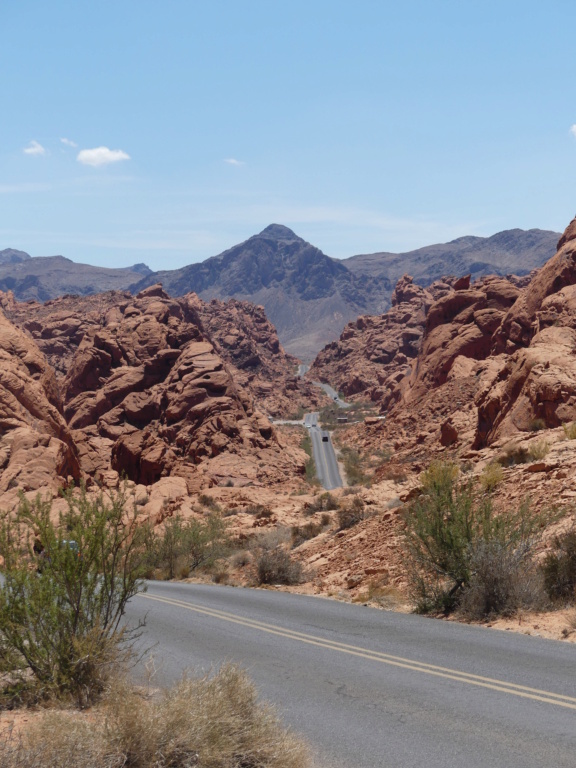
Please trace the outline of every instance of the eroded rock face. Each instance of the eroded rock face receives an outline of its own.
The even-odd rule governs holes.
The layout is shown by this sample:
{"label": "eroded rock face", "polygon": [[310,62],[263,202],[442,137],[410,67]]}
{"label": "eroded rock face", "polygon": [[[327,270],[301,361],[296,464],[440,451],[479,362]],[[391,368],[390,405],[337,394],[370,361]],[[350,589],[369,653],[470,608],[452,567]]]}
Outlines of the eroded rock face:
{"label": "eroded rock face", "polygon": [[453,290],[438,300],[430,307],[426,320],[426,330],[420,354],[406,394],[406,401],[410,402],[421,397],[428,391],[445,383],[456,361],[461,358],[478,361],[486,359],[491,353],[493,345],[493,335],[498,330],[507,310],[515,303],[521,291],[506,278],[488,277],[469,287],[464,284],[461,288]]}
{"label": "eroded rock face", "polygon": [[[63,385],[66,416],[79,449],[84,470],[93,475],[111,468],[137,483],[149,485],[166,476],[178,476],[186,479],[191,490],[217,482],[271,482],[275,476],[298,471],[297,460],[283,450],[268,419],[255,410],[249,394],[239,386],[203,331],[193,298],[171,299],[156,285],[143,291],[129,303],[119,305],[103,317],[100,325],[87,331],[74,355]],[[275,454],[270,465],[257,456],[259,451]],[[226,454],[227,461],[216,460]]]}
{"label": "eroded rock face", "polygon": [[[62,399],[70,443],[75,445],[84,477],[100,479],[124,474],[136,483],[150,485],[168,476],[184,478],[191,490],[214,484],[265,484],[301,473],[305,457],[298,451],[284,449],[268,419],[255,408],[250,390],[244,389],[240,368],[229,366],[216,349],[198,311],[204,304],[192,295],[176,300],[170,299],[159,286],[151,286],[134,297],[124,291],[85,297],[63,297],[42,305],[36,302],[18,304],[9,293],[0,297],[4,310],[31,335],[57,369],[59,383],[52,372],[50,382],[54,399]],[[260,336],[237,349],[233,338],[228,347],[242,365],[256,364],[253,353],[269,344],[273,353],[276,344],[264,315],[254,309],[256,321],[245,333],[261,331]],[[231,332],[249,310],[241,307],[221,326]],[[288,364],[288,358],[277,345],[277,367]]]}
{"label": "eroded rock face", "polygon": [[225,301],[214,300],[204,303],[192,293],[189,299],[195,308],[218,353],[225,361],[236,382],[251,393],[260,410],[275,418],[286,418],[297,413],[300,406],[313,411],[322,401],[324,393],[308,381],[297,376],[298,359],[286,353],[280,343],[276,330],[265,314],[264,307],[233,299]]}
{"label": "eroded rock face", "polygon": [[383,315],[360,317],[346,326],[338,341],[327,345],[319,354],[310,370],[309,376],[329,383],[351,399],[369,399],[378,404],[384,413],[400,398],[405,383],[420,350],[426,322],[426,315],[435,300],[453,291],[450,282],[438,281],[425,289],[414,283],[412,277],[405,275],[398,282],[391,298],[392,308]]}
{"label": "eroded rock face", "polygon": [[15,501],[18,490],[29,491],[54,490],[65,485],[70,477],[77,481],[80,476],[78,460],[72,437],[61,411],[62,406],[55,375],[37,346],[27,335],[10,323],[4,315],[0,313],[0,492],[4,504]]}
{"label": "eroded rock face", "polygon": [[392,297],[392,308],[383,315],[360,317],[346,326],[339,340],[328,345],[319,353],[309,372],[310,378],[327,382],[351,399],[360,397],[377,403],[385,410],[400,396],[400,384],[418,353],[423,333],[426,309],[434,300],[428,291],[413,283],[412,277],[404,276],[398,283]]}
{"label": "eroded rock face", "polygon": [[471,284],[465,279],[453,283],[452,288],[431,305],[427,314],[421,348],[400,401],[389,415],[386,431],[403,437],[397,443],[406,449],[414,451],[421,446],[480,450],[500,439],[542,428],[553,428],[576,419],[576,222],[572,222],[560,240],[558,253],[528,281],[491,276]]}

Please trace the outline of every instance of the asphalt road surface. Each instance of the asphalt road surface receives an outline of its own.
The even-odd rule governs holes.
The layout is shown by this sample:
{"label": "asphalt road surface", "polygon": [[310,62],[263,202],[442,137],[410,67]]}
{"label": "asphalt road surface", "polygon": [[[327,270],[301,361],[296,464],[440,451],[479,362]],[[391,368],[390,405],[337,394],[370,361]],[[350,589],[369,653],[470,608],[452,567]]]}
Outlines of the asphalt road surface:
{"label": "asphalt road surface", "polygon": [[323,486],[327,490],[332,490],[343,486],[333,445],[329,433],[321,429],[318,425],[319,413],[310,413],[305,415],[304,421],[304,425],[308,430],[311,438],[313,455],[317,476]]}
{"label": "asphalt road surface", "polygon": [[517,634],[393,613],[319,598],[268,591],[215,586],[152,582],[147,595],[133,598],[128,615],[133,620],[147,612],[147,626],[142,642],[158,643],[155,653],[161,683],[177,680],[183,669],[208,669],[230,659],[248,670],[263,697],[275,704],[283,720],[307,738],[316,751],[320,768],[574,768],[576,764],[576,649],[573,645]]}
{"label": "asphalt road surface", "polygon": [[318,478],[325,489],[330,491],[343,485],[340,475],[337,461],[334,449],[329,433],[316,426],[312,426],[309,430],[312,443],[313,454]]}

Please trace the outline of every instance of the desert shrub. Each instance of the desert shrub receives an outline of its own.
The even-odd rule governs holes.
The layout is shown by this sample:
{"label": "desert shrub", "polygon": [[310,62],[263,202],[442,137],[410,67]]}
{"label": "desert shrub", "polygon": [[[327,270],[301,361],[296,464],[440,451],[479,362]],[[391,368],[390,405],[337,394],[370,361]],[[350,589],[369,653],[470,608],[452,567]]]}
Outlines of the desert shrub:
{"label": "desert shrub", "polygon": [[358,451],[347,446],[341,446],[340,451],[346,476],[348,483],[354,485],[369,485],[370,481],[370,477],[363,471],[363,460]]}
{"label": "desert shrub", "polygon": [[273,514],[271,508],[265,505],[259,504],[251,504],[244,509],[244,513],[253,515],[257,519],[267,519],[271,518]]}
{"label": "desert shrub", "polygon": [[529,430],[534,432],[539,431],[546,429],[546,423],[544,419],[540,418],[536,418],[530,422],[529,426]]}
{"label": "desert shrub", "polygon": [[359,593],[353,600],[353,602],[364,603],[375,603],[384,608],[392,608],[405,599],[397,588],[384,582],[380,579],[372,579],[367,584],[365,590]]}
{"label": "desert shrub", "polygon": [[216,500],[207,494],[200,494],[198,498],[198,503],[203,506],[210,510],[217,512],[221,510]]}
{"label": "desert shrub", "polygon": [[296,560],[294,560],[288,551],[281,547],[262,551],[257,558],[256,563],[257,583],[261,585],[264,584],[274,584],[293,585],[301,583],[304,579],[302,565]]}
{"label": "desert shrub", "polygon": [[246,550],[242,550],[235,553],[230,560],[231,565],[236,568],[243,568],[249,565],[252,561],[252,557],[250,553]]}
{"label": "desert shrub", "polygon": [[500,485],[504,478],[504,471],[500,463],[492,461],[484,469],[480,477],[480,482],[481,486],[486,492],[491,493]]}
{"label": "desert shrub", "polygon": [[0,586],[0,664],[5,672],[9,672],[16,691],[33,688],[36,696],[72,697],[79,706],[88,705],[102,694],[112,669],[129,650],[133,634],[127,631],[122,621],[128,600],[144,588],[142,577],[145,566],[146,547],[142,529],[138,526],[136,506],[128,507],[126,486],[118,491],[89,497],[84,488],[66,493],[66,511],[60,513],[56,522],[51,515],[51,501],[43,501],[39,496],[31,503],[22,495],[16,515],[4,514],[0,521],[0,554],[3,559],[3,580]]}
{"label": "desert shrub", "polygon": [[186,678],[157,697],[146,696],[126,682],[119,682],[105,703],[104,709],[89,718],[79,718],[71,713],[54,711],[45,715],[29,729],[21,740],[7,736],[0,742],[0,768],[169,768],[304,768],[308,768],[310,761],[307,747],[281,724],[273,709],[268,705],[260,703],[253,685],[244,672],[228,664],[216,674],[202,678]]}
{"label": "desert shrub", "polygon": [[212,581],[217,584],[228,584],[230,575],[228,569],[224,563],[215,568],[212,574]]}
{"label": "desert shrub", "polygon": [[337,510],[340,505],[338,499],[328,491],[317,496],[305,506],[304,511],[307,514],[312,514],[319,511],[324,511]]}
{"label": "desert shrub", "polygon": [[290,532],[285,529],[277,529],[261,536],[253,544],[253,551],[255,571],[255,579],[257,584],[281,584],[290,585],[302,583],[306,578],[301,563],[293,558],[289,550],[291,538]]}
{"label": "desert shrub", "polygon": [[507,449],[505,453],[496,459],[499,464],[504,467],[508,467],[529,462],[531,459],[529,452],[525,447],[516,447],[514,448]]}
{"label": "desert shrub", "polygon": [[544,440],[539,440],[530,445],[528,452],[529,458],[536,461],[543,459],[550,451],[550,445]]}
{"label": "desert shrub", "polygon": [[411,504],[406,514],[405,546],[410,580],[417,610],[421,612],[440,610],[448,613],[456,608],[463,592],[470,586],[474,572],[473,559],[484,541],[487,545],[499,545],[509,552],[525,547],[530,548],[536,534],[542,523],[542,515],[531,515],[527,504],[522,504],[519,509],[499,516],[494,516],[490,497],[479,493],[471,479],[461,480],[457,466],[449,462],[434,462],[422,477],[422,495]]}
{"label": "desert shrub", "polygon": [[338,530],[344,530],[352,527],[362,521],[366,517],[364,501],[359,496],[355,496],[352,502],[341,508],[337,511]]}
{"label": "desert shrub", "polygon": [[576,439],[576,422],[569,423],[562,424],[565,437],[565,439],[572,440]]}
{"label": "desert shrub", "polygon": [[322,532],[323,528],[322,524],[312,521],[311,521],[302,526],[295,525],[291,529],[292,547],[297,547],[304,542],[316,537]]}
{"label": "desert shrub", "polygon": [[503,616],[512,615],[520,609],[540,609],[547,606],[547,599],[541,574],[532,561],[532,548],[529,541],[521,541],[518,546],[511,546],[500,540],[487,541],[483,539],[475,543],[470,553],[470,567],[471,575],[469,583],[462,591],[458,605],[460,613],[471,619],[480,619],[498,615]]}
{"label": "desert shrub", "polygon": [[545,589],[551,599],[573,601],[576,597],[576,530],[572,530],[554,539],[552,551],[547,553],[542,564]]}
{"label": "desert shrub", "polygon": [[164,521],[163,530],[149,531],[147,565],[151,568],[156,569],[168,579],[172,579],[184,568],[190,570],[212,567],[218,559],[226,555],[230,545],[226,522],[220,515],[212,514],[201,520],[194,519],[184,520],[178,515]]}
{"label": "desert shrub", "polygon": [[332,520],[331,516],[327,513],[324,513],[321,515],[320,522],[322,526],[322,527],[326,527],[332,524]]}

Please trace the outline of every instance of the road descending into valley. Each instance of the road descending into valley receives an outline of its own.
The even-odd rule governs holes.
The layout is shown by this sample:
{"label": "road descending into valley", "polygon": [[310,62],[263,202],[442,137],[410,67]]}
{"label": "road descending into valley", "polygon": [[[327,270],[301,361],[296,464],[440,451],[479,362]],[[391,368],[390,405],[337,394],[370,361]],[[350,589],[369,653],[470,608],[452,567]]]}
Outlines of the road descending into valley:
{"label": "road descending into valley", "polygon": [[304,425],[308,431],[311,439],[313,455],[317,476],[324,489],[332,490],[343,486],[339,471],[338,463],[330,435],[327,431],[321,429],[318,424],[319,413],[311,413],[305,415]]}
{"label": "road descending into valley", "polygon": [[147,613],[147,626],[141,641],[145,645],[158,644],[154,651],[160,684],[177,680],[184,669],[207,670],[226,661],[234,661],[249,671],[262,697],[274,703],[284,722],[306,737],[318,755],[318,768],[572,768],[576,765],[576,646],[517,634],[384,611],[314,597],[264,590],[150,581],[148,594],[134,598],[128,608],[131,622]]}

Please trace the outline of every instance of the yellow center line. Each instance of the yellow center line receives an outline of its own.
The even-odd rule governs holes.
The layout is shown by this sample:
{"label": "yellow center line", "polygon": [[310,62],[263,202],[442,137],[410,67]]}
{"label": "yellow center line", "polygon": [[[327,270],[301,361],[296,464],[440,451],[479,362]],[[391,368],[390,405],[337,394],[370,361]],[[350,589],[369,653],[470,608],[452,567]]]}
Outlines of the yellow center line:
{"label": "yellow center line", "polygon": [[481,687],[567,708],[576,710],[576,698],[556,693],[524,686],[493,678],[485,677],[457,670],[380,652],[327,639],[251,619],[246,619],[234,614],[211,608],[207,608],[191,603],[169,598],[141,594],[142,597],[178,607],[225,621],[307,644],[390,665]]}

